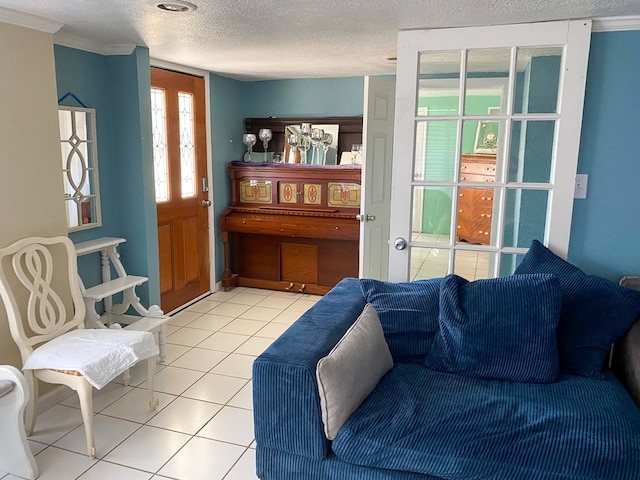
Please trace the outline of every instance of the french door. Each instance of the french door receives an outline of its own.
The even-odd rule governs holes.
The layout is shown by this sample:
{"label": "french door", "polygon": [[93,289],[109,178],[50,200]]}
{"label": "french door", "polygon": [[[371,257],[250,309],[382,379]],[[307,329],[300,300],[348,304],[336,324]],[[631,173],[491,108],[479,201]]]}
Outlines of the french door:
{"label": "french door", "polygon": [[470,280],[511,274],[533,239],[538,239],[564,257],[568,248],[591,28],[590,21],[566,21],[537,24],[400,32],[398,39],[398,60],[389,257],[389,278],[393,282],[437,277],[455,272]]}
{"label": "french door", "polygon": [[167,313],[210,291],[208,209],[211,205],[208,195],[206,152],[206,124],[204,78],[151,67],[151,88],[154,171],[158,224],[158,237],[161,299],[161,308]]}

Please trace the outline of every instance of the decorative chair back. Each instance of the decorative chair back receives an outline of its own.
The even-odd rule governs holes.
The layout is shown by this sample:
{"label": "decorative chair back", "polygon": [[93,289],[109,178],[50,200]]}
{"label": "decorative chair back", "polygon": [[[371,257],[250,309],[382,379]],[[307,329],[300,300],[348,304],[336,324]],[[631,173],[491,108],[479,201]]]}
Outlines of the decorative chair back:
{"label": "decorative chair back", "polygon": [[[63,236],[49,238],[31,237],[20,240],[11,245],[0,250],[0,297],[4,302],[11,334],[20,351],[23,363],[36,347],[75,328],[84,328],[85,308],[78,277],[75,249],[71,240]],[[27,305],[21,309],[19,305]]]}

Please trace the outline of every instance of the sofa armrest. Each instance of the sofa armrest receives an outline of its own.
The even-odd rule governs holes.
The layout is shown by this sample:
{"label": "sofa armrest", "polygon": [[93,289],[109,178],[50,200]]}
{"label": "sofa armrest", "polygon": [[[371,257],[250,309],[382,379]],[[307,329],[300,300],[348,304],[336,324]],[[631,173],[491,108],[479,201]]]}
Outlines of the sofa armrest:
{"label": "sofa armrest", "polygon": [[329,443],[324,434],[319,396],[316,379],[316,367],[319,360],[328,354],[360,315],[366,303],[356,278],[348,278],[343,280],[305,313],[270,346],[253,364],[253,394],[255,437],[258,448],[262,446],[302,456],[318,459],[325,458],[329,451]]}

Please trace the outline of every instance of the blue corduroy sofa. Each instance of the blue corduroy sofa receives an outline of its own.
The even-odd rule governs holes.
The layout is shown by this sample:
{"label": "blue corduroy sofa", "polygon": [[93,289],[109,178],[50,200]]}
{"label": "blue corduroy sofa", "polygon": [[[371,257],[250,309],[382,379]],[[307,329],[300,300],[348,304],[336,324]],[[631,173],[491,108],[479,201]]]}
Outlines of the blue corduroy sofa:
{"label": "blue corduroy sofa", "polygon": [[[626,333],[640,315],[640,293],[584,274],[535,242],[514,276],[471,283],[453,275],[446,278],[400,284],[346,278],[298,320],[253,363],[253,387],[257,476],[264,480],[292,480],[399,479],[636,480],[640,478],[640,411],[618,379],[606,367],[607,343]],[[330,440],[327,434],[326,404],[318,366],[340,348],[368,303],[375,308],[393,364]],[[586,322],[598,323],[598,334],[581,326]],[[525,325],[513,325],[512,316],[528,318]],[[589,319],[603,308],[603,324]],[[635,322],[636,337],[640,328]]]}

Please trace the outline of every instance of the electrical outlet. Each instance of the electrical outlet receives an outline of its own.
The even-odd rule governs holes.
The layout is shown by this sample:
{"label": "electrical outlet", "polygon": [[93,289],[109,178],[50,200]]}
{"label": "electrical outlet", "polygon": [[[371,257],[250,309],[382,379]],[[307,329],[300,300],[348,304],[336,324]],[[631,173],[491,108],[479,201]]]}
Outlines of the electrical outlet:
{"label": "electrical outlet", "polygon": [[588,175],[586,174],[576,174],[575,184],[574,197],[576,199],[586,199],[587,195]]}

